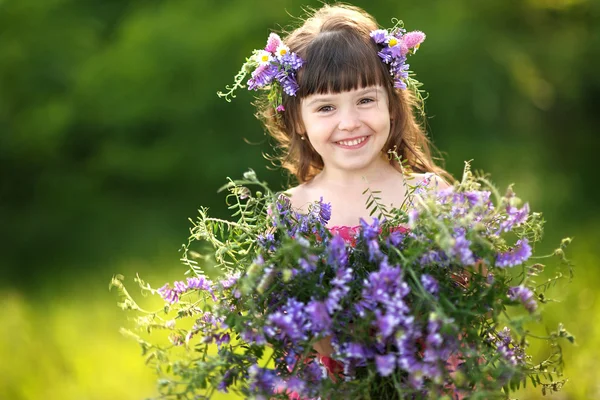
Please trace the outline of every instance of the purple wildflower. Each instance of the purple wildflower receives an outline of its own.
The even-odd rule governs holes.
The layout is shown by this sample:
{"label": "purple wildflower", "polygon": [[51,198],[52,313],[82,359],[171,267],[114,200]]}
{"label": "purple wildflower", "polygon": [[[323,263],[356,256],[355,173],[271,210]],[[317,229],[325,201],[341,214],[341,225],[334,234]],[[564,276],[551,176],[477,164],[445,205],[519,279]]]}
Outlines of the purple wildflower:
{"label": "purple wildflower", "polygon": [[316,269],[315,260],[310,261],[303,258],[298,259],[298,263],[303,272],[312,272]]}
{"label": "purple wildflower", "polygon": [[436,251],[437,250],[429,250],[420,257],[419,263],[424,266],[428,265],[437,264],[444,265],[448,264],[448,260],[444,252],[440,250]]}
{"label": "purple wildflower", "polygon": [[248,81],[248,90],[256,90],[265,86],[271,83],[278,73],[278,69],[276,65],[271,64],[269,65],[262,65],[256,68],[252,73],[252,77]]}
{"label": "purple wildflower", "polygon": [[274,392],[274,388],[278,385],[279,381],[274,371],[269,369],[259,367],[258,365],[254,364],[248,370],[249,374],[250,386],[250,391],[254,393],[262,394],[267,395],[272,395]]}
{"label": "purple wildflower", "polygon": [[451,253],[454,257],[455,255],[463,265],[471,265],[475,263],[473,252],[470,250],[470,246],[471,242],[466,238],[465,233],[465,229],[457,229],[455,232],[455,243],[452,249]]}
{"label": "purple wildflower", "polygon": [[295,298],[288,298],[286,304],[268,316],[267,321],[267,325],[265,328],[265,334],[271,337],[281,340],[289,340],[294,343],[301,340],[306,340],[308,337],[306,331],[308,324],[307,316],[304,310],[305,304],[296,300]]}
{"label": "purple wildflower", "polygon": [[392,60],[392,56],[388,50],[387,52],[387,48],[378,52],[378,55],[383,62],[387,64],[389,64]]}
{"label": "purple wildflower", "polygon": [[303,66],[304,62],[301,57],[299,57],[296,53],[292,53],[290,52],[285,54],[285,55],[281,57],[281,61],[284,66],[288,66],[290,68],[294,70],[298,70],[299,69]]}
{"label": "purple wildflower", "polygon": [[515,301],[519,301],[531,314],[537,309],[537,304],[534,293],[529,289],[521,285],[520,286],[512,287],[508,290],[508,296],[511,300]]}
{"label": "purple wildflower", "polygon": [[329,265],[336,265],[342,267],[346,265],[348,261],[348,256],[344,239],[339,235],[335,235],[329,242],[327,247],[328,261]]}
{"label": "purple wildflower", "polygon": [[196,277],[188,277],[187,280],[187,288],[190,289],[205,290],[212,291],[212,282],[204,276],[198,276]]}
{"label": "purple wildflower", "polygon": [[290,96],[294,96],[299,88],[299,87],[295,78],[293,75],[285,71],[281,71],[275,76],[283,88],[284,92]]}
{"label": "purple wildflower", "polygon": [[524,363],[525,355],[524,349],[513,341],[508,327],[506,327],[501,331],[496,332],[497,338],[492,334],[490,334],[488,341],[494,343],[498,351],[503,357],[507,361],[514,366]]}
{"label": "purple wildflower", "polygon": [[362,345],[358,343],[354,342],[349,342],[344,348],[342,352],[347,358],[364,359],[368,357],[368,350]]}
{"label": "purple wildflower", "polygon": [[262,345],[266,345],[266,340],[263,334],[251,328],[248,328],[248,329],[242,332],[241,335],[242,340],[250,344]]}
{"label": "purple wildflower", "polygon": [[318,222],[324,225],[330,220],[331,216],[331,204],[323,202],[323,197],[321,197],[318,203],[315,204],[311,210],[311,213],[316,217]]}
{"label": "purple wildflower", "polygon": [[387,244],[391,247],[399,247],[401,243],[405,240],[406,236],[407,235],[403,232],[399,230],[394,230],[396,231],[392,231],[388,237]]}
{"label": "purple wildflower", "polygon": [[327,307],[324,302],[315,301],[313,300],[307,305],[306,310],[308,318],[311,322],[313,332],[318,333],[327,333],[330,331],[332,322],[330,317],[328,313]]}
{"label": "purple wildflower", "polygon": [[360,222],[361,228],[361,233],[365,240],[369,241],[370,240],[374,240],[378,238],[381,229],[379,224],[379,220],[377,218],[373,218],[373,221],[371,225],[363,219],[361,217]]}
{"label": "purple wildflower", "polygon": [[331,315],[336,311],[341,309],[341,300],[347,295],[350,290],[348,283],[352,281],[353,277],[352,272],[354,271],[350,268],[341,268],[336,271],[336,276],[331,282],[333,288],[331,289],[325,302],[328,311]]}
{"label": "purple wildflower", "polygon": [[284,106],[280,104],[280,105],[277,106],[276,109],[277,112],[283,112],[285,111],[285,107]]}
{"label": "purple wildflower", "polygon": [[217,388],[217,390],[224,393],[228,393],[228,389],[227,389],[233,382],[233,374],[232,370],[227,370],[223,376],[223,377]]}
{"label": "purple wildflower", "polygon": [[179,297],[176,290],[171,289],[169,284],[167,283],[162,287],[157,290],[157,291],[165,301],[169,302],[171,304],[178,302],[179,298]]}
{"label": "purple wildflower", "polygon": [[239,271],[234,273],[228,274],[225,278],[220,281],[220,285],[221,285],[223,289],[228,289],[232,287],[232,286],[236,284],[241,275]]}
{"label": "purple wildflower", "polygon": [[380,44],[385,42],[388,35],[388,31],[383,29],[379,29],[377,30],[371,31],[370,36],[375,42],[375,43]]}
{"label": "purple wildflower", "polygon": [[527,220],[530,210],[527,202],[521,209],[508,205],[506,209],[507,213],[507,218],[501,223],[499,228],[498,233],[503,232],[507,232],[511,230],[515,226],[519,226]]}
{"label": "purple wildflower", "polygon": [[424,273],[421,277],[421,282],[425,290],[435,296],[438,293],[439,287],[437,280],[430,275]]}
{"label": "purple wildflower", "polygon": [[376,310],[377,317],[376,320],[376,325],[382,337],[382,339],[386,339],[392,335],[395,331],[399,324],[400,324],[401,320],[399,316],[390,314],[382,315],[380,311]]}
{"label": "purple wildflower", "polygon": [[396,356],[393,354],[389,354],[385,355],[379,355],[375,356],[375,359],[377,370],[381,376],[386,376],[390,375],[394,371],[396,364]]}
{"label": "purple wildflower", "polygon": [[514,248],[506,252],[498,254],[496,262],[496,266],[502,268],[508,267],[512,267],[524,263],[532,254],[532,249],[528,242],[528,238],[523,238],[518,240]]}
{"label": "purple wildflower", "polygon": [[375,239],[367,241],[367,244],[369,256],[369,261],[374,262],[381,259],[383,257],[383,253],[380,250],[379,242]]}

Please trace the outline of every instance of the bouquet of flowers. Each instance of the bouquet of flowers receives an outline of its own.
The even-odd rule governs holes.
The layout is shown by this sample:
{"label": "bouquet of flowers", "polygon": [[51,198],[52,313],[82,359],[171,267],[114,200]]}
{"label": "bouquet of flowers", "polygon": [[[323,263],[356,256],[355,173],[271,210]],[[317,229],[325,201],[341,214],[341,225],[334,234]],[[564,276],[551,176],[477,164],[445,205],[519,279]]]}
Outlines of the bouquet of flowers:
{"label": "bouquet of flowers", "polygon": [[[210,398],[216,391],[236,393],[247,398],[271,399],[304,398],[308,399],[507,398],[508,394],[529,382],[545,391],[559,390],[563,383],[560,340],[575,340],[562,326],[543,337],[530,332],[541,321],[539,306],[548,301],[545,291],[572,270],[563,250],[571,239],[564,239],[557,251],[545,257],[557,256],[568,271],[540,280],[545,273],[541,256],[533,257],[534,245],[541,239],[543,219],[518,199],[510,187],[502,196],[486,178],[474,175],[467,164],[462,180],[446,190],[428,189],[427,182],[407,187],[408,199],[399,209],[385,209],[376,192],[364,192],[374,218],[355,228],[327,229],[331,208],[321,200],[311,205],[307,214],[298,213],[284,194],[275,194],[250,171],[240,180],[227,183],[228,201],[236,222],[211,218],[203,208],[193,227],[183,260],[189,267],[189,278],[155,289],[137,277],[142,290],[161,296],[166,305],[157,312],[144,312],[123,287],[122,277],[115,277],[112,283],[123,295],[122,307],[138,312],[137,325],[149,332],[160,328],[169,332],[169,343],[158,345],[129,330],[162,376],[158,387],[163,398]],[[211,281],[189,247],[195,241],[209,242],[215,266],[224,273]],[[530,338],[548,343],[547,359],[535,360],[527,352]],[[314,350],[320,343],[334,350],[325,357]]]}

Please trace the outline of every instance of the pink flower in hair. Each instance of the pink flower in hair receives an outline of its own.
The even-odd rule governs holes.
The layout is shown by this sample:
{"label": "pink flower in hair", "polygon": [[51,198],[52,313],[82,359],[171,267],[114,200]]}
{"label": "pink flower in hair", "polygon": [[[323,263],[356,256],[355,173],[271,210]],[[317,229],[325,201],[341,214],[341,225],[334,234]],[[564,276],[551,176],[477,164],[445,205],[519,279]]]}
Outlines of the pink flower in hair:
{"label": "pink flower in hair", "polygon": [[417,49],[418,49],[420,44],[424,41],[426,36],[423,32],[419,31],[412,31],[407,33],[401,38],[408,49],[412,48]]}
{"label": "pink flower in hair", "polygon": [[280,37],[275,33],[270,33],[269,38],[268,36],[267,44],[264,50],[271,53],[275,53],[278,47],[283,44]]}

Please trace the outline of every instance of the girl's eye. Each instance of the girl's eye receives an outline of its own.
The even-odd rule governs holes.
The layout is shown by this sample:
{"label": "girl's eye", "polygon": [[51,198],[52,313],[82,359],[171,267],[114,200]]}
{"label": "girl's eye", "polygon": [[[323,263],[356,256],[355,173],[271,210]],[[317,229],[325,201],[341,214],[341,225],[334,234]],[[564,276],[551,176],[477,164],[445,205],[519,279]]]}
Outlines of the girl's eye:
{"label": "girl's eye", "polygon": [[366,104],[376,101],[372,98],[364,98],[359,101],[359,104]]}
{"label": "girl's eye", "polygon": [[317,111],[320,112],[329,112],[333,110],[333,106],[328,105],[320,107]]}

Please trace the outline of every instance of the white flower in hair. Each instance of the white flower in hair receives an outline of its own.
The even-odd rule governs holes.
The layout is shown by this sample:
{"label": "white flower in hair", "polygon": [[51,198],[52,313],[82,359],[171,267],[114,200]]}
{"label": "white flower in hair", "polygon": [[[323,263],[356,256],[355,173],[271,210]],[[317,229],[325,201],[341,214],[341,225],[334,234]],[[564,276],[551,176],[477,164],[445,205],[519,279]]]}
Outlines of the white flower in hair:
{"label": "white flower in hair", "polygon": [[289,47],[282,43],[277,48],[275,53],[278,59],[280,59],[284,56],[289,53],[290,50]]}
{"label": "white flower in hair", "polygon": [[258,50],[256,53],[255,58],[256,62],[260,65],[267,66],[270,64],[273,59],[273,58],[272,54],[266,51],[262,50]]}

